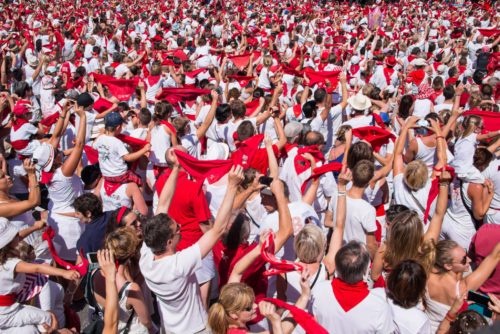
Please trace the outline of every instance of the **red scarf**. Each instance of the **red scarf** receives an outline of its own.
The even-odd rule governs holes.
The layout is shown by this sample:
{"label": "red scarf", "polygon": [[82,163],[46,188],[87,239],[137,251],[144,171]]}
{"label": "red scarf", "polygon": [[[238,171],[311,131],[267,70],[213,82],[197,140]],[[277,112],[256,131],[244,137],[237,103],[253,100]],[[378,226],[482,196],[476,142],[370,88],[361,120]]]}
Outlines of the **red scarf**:
{"label": "red scarf", "polygon": [[297,104],[293,106],[293,112],[296,118],[297,118],[302,115],[302,106],[299,104]]}
{"label": "red scarf", "polygon": [[308,146],[301,148],[299,148],[296,157],[295,155],[294,162],[295,170],[298,175],[310,168],[310,162],[301,155],[305,153],[310,153],[314,158],[316,162],[325,160],[323,155],[321,151],[320,152],[317,145],[311,145],[313,146]]}
{"label": "red scarf", "polygon": [[264,140],[264,134],[258,134],[260,135],[255,135],[247,139],[242,142],[237,144],[237,150],[232,153],[231,159],[235,165],[241,165],[244,169],[249,168],[252,161],[259,148],[260,143]]}
{"label": "red scarf", "polygon": [[40,183],[45,185],[49,185],[51,182],[53,178],[54,174],[54,172],[47,172],[43,171],[42,170],[41,175]]}
{"label": "red scarf", "polygon": [[104,98],[101,97],[97,100],[96,100],[93,106],[93,109],[97,111],[99,113],[101,113],[109,109],[113,106],[113,103],[110,101]]}
{"label": "red scarf", "polygon": [[314,317],[305,311],[278,299],[270,298],[265,298],[261,300],[275,304],[278,307],[288,310],[292,316],[299,326],[303,328],[307,334],[328,334],[328,331],[319,324],[317,322]]}
{"label": "red scarf", "polygon": [[56,251],[52,240],[55,236],[55,231],[51,227],[47,227],[42,236],[42,239],[47,241],[48,247],[51,254],[55,262],[67,270],[74,270],[78,272],[82,279],[86,274],[89,263],[83,255],[82,249],[80,252],[82,260],[81,264],[75,265],[71,265],[73,264],[67,262],[60,258]]}
{"label": "red scarf", "polygon": [[53,124],[57,123],[58,120],[60,116],[61,115],[57,112],[56,112],[51,115],[41,120],[40,122],[47,130],[47,134]]}
{"label": "red scarf", "polygon": [[177,136],[177,132],[174,126],[169,122],[165,120],[161,120],[159,123],[166,126],[173,134],[175,136]]}
{"label": "red scarf", "polygon": [[312,179],[316,179],[322,175],[327,173],[330,172],[340,172],[342,168],[342,163],[338,162],[330,162],[314,169],[313,172],[309,178],[304,181],[301,187],[301,192],[304,193],[306,189],[308,182],[312,180]]}
{"label": "red scarf", "polygon": [[308,68],[308,69],[304,70],[304,72],[310,80],[308,85],[312,87],[313,86],[318,83],[322,83],[322,84],[326,85],[326,80],[330,80],[331,88],[335,89],[337,87],[338,83],[338,78],[341,71],[315,71]]}
{"label": "red scarf", "polygon": [[233,160],[199,160],[195,158],[188,154],[178,150],[174,150],[180,165],[185,169],[187,173],[191,175],[197,182],[203,183],[206,178],[209,184],[213,184],[219,180],[225,175],[227,174],[233,165]]}
{"label": "red scarf", "polygon": [[383,70],[383,73],[386,80],[387,85],[390,85],[391,83],[391,76],[393,75],[394,71],[394,69],[385,67]]}
{"label": "red scarf", "polygon": [[83,149],[87,157],[88,162],[93,165],[99,162],[98,151],[91,146],[89,145],[85,145]]}
{"label": "red scarf", "polygon": [[378,152],[383,145],[387,144],[390,140],[394,141],[395,137],[392,133],[381,128],[377,126],[367,126],[364,127],[353,129],[353,135],[361,139],[363,139],[369,142],[373,148],[375,152]]}
{"label": "red scarf", "polygon": [[463,112],[463,116],[472,115],[476,115],[481,117],[483,121],[484,126],[484,130],[485,130],[489,132],[500,130],[500,113],[496,112],[487,111],[475,110],[471,110],[464,113]]}
{"label": "red scarf", "polygon": [[142,186],[142,179],[134,173],[129,170],[127,172],[119,176],[109,177],[104,176],[104,181],[103,186],[105,191],[108,196],[111,196],[121,185],[129,183],[136,183],[139,187]]}
{"label": "red scarf", "polygon": [[94,77],[95,82],[100,83],[107,86],[111,94],[121,101],[125,101],[129,100],[130,96],[135,93],[135,89],[138,85],[139,80],[138,78],[130,79],[117,79],[110,76],[93,73],[89,74]]}
{"label": "red scarf", "polygon": [[[437,197],[439,193],[439,177],[436,176],[432,181],[431,184],[424,214],[424,224],[428,224],[427,223],[429,216],[430,209],[432,204]],[[455,174],[453,168],[449,166],[445,166],[445,170],[451,173],[452,179],[453,179]]]}
{"label": "red scarf", "polygon": [[12,120],[12,127],[14,131],[16,131],[25,124],[29,123],[29,121],[23,118],[18,117],[14,117],[16,118]]}
{"label": "red scarf", "polygon": [[344,311],[347,312],[358,305],[360,303],[369,295],[369,291],[366,282],[362,281],[354,284],[348,284],[338,278],[334,278],[332,282],[332,287],[333,293],[337,301]]}
{"label": "red scarf", "polygon": [[240,70],[242,70],[249,64],[250,58],[250,53],[245,54],[236,56],[227,56],[228,59],[232,61],[235,66]]}
{"label": "red scarf", "polygon": [[259,106],[260,102],[260,100],[259,99],[255,99],[247,103],[245,103],[246,108],[246,112],[245,115],[248,116],[252,115]]}
{"label": "red scarf", "polygon": [[275,252],[274,235],[270,233],[268,237],[265,241],[261,249],[261,255],[262,259],[270,264],[270,269],[263,272],[264,276],[268,276],[277,275],[293,271],[303,271],[304,267],[300,264],[295,262],[279,259],[275,256]]}

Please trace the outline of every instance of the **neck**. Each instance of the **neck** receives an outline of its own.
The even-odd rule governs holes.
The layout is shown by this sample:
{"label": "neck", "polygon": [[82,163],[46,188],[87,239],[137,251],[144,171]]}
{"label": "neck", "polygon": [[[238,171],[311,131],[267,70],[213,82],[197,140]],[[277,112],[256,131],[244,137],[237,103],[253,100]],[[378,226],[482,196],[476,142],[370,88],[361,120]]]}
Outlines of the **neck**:
{"label": "neck", "polygon": [[0,200],[9,200],[12,198],[9,196],[10,195],[4,192],[0,192]]}
{"label": "neck", "polygon": [[355,187],[357,186],[352,186],[350,190],[348,192],[349,197],[356,199],[361,199],[364,193],[364,189],[366,188]]}
{"label": "neck", "polygon": [[154,255],[154,260],[159,260],[168,256],[174,255],[176,252],[170,248],[169,248],[163,253],[158,255]]}

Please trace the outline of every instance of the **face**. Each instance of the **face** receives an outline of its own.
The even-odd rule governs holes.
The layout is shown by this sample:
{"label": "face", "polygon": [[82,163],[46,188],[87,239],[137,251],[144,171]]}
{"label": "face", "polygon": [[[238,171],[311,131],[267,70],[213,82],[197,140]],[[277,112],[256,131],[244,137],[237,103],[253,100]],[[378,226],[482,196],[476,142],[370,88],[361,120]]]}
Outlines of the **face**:
{"label": "face", "polygon": [[134,212],[131,212],[125,216],[122,220],[125,224],[125,226],[133,228],[136,232],[136,234],[140,237],[142,237],[142,233],[141,222],[139,218]]}
{"label": "face", "polygon": [[253,301],[252,304],[245,308],[241,311],[231,314],[232,317],[239,322],[245,324],[250,321],[256,318],[257,304]]}
{"label": "face", "polygon": [[2,191],[6,192],[12,187],[13,183],[13,179],[2,171],[1,169],[0,172],[0,191]]}
{"label": "face", "polygon": [[470,270],[470,263],[471,261],[467,254],[466,250],[460,247],[455,247],[451,252],[451,256],[452,254],[453,261],[450,266],[451,266],[451,271],[452,271],[456,273],[461,273],[466,272]]}
{"label": "face", "polygon": [[85,215],[80,212],[76,212],[75,215],[80,221],[81,223],[86,224],[90,223],[92,220],[90,211],[89,213],[88,211]]}
{"label": "face", "polygon": [[261,203],[263,207],[264,205],[265,210],[269,213],[276,211],[277,205],[276,201],[274,197],[275,196],[267,195],[261,193]]}

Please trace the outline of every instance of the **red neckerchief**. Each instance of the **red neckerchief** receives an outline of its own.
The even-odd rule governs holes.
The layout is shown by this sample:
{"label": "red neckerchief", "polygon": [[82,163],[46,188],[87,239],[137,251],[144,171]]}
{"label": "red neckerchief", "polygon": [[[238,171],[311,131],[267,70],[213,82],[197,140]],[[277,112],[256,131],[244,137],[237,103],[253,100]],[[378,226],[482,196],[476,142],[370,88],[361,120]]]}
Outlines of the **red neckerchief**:
{"label": "red neckerchief", "polygon": [[383,73],[386,80],[387,85],[390,85],[391,81],[391,76],[393,75],[394,71],[394,69],[393,68],[389,68],[385,67],[383,70]]}
{"label": "red neckerchief", "polygon": [[352,66],[351,64],[349,71],[352,76],[354,76],[360,69],[360,65],[358,64],[353,64]]}
{"label": "red neckerchief", "polygon": [[293,106],[293,112],[296,118],[297,116],[297,118],[302,115],[302,106],[299,104],[297,104]]}
{"label": "red neckerchief", "polygon": [[172,124],[165,120],[161,120],[159,123],[166,126],[173,134],[175,137],[177,134],[177,132],[175,128]]}
{"label": "red neckerchief", "polygon": [[54,174],[54,172],[48,172],[42,171],[41,174],[41,178],[40,183],[46,185],[50,184],[53,178]]}
{"label": "red neckerchief", "polygon": [[436,72],[437,70],[437,68],[443,63],[439,62],[437,62],[437,61],[433,63],[433,67]]}
{"label": "red neckerchief", "polygon": [[161,76],[157,75],[159,76],[148,76],[146,80],[148,84],[150,87],[153,86],[158,83],[161,77]]}
{"label": "red neckerchief", "polygon": [[362,281],[355,284],[348,284],[344,282],[339,278],[335,278],[332,282],[332,287],[333,293],[337,301],[344,311],[347,312],[358,305],[360,303],[369,295],[369,291],[366,282]]}
{"label": "red neckerchief", "polygon": [[110,65],[111,67],[116,68],[122,63],[116,62],[112,62]]}
{"label": "red neckerchief", "polygon": [[407,59],[408,59],[408,63],[409,61],[410,63],[417,57],[413,55],[409,55]]}
{"label": "red neckerchief", "polygon": [[261,256],[263,260],[270,264],[270,269],[265,271],[264,274],[266,276],[277,275],[293,271],[303,271],[304,268],[301,264],[294,262],[281,259],[280,261],[275,255],[274,234],[269,234],[268,238],[264,242],[261,249]]}

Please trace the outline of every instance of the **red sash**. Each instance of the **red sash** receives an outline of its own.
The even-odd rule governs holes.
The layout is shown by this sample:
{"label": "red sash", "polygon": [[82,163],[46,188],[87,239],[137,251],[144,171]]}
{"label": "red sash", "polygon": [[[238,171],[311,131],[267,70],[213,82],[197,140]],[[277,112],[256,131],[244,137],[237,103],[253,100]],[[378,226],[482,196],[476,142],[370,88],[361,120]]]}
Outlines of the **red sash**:
{"label": "red sash", "polygon": [[0,295],[0,306],[3,307],[7,307],[12,305],[16,303],[16,294],[12,293],[13,294],[4,295]]}
{"label": "red sash", "polygon": [[394,69],[390,68],[384,68],[383,71],[384,76],[386,80],[387,85],[390,85],[391,83],[391,77],[394,72]]}
{"label": "red sash", "polygon": [[104,177],[104,181],[103,186],[105,191],[108,196],[112,195],[121,185],[126,184],[131,182],[135,183],[139,186],[142,186],[142,179],[134,173],[129,170],[127,172],[119,176],[111,177]]}
{"label": "red sash", "polygon": [[28,146],[30,142],[30,140],[18,140],[14,141],[11,141],[11,146],[17,151],[22,150]]}

